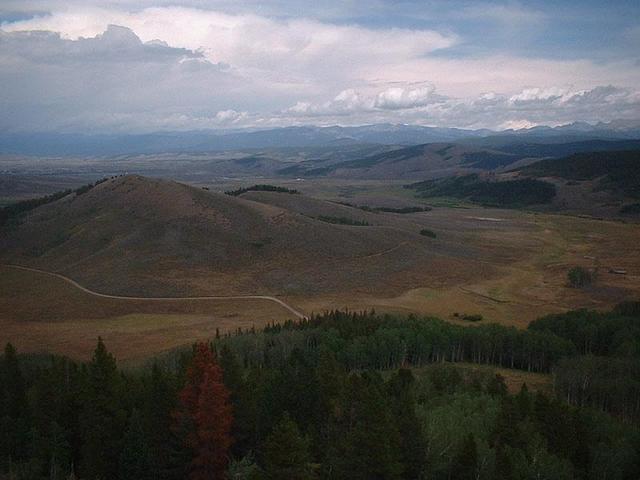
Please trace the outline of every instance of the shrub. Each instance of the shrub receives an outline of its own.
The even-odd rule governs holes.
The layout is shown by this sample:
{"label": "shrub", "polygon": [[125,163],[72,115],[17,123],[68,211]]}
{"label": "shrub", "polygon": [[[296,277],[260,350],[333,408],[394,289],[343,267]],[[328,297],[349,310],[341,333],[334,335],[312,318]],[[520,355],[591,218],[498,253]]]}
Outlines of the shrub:
{"label": "shrub", "polygon": [[370,226],[369,222],[363,221],[355,220],[345,217],[339,217],[325,216],[321,215],[321,216],[316,217],[316,219],[327,223],[347,225],[356,226]]}
{"label": "shrub", "polygon": [[588,270],[582,267],[577,266],[571,269],[568,273],[568,277],[569,285],[574,288],[582,288],[588,286],[592,284],[594,279],[592,273]]}
{"label": "shrub", "polygon": [[436,233],[428,229],[422,229],[420,232],[421,235],[431,238],[436,238]]}
{"label": "shrub", "polygon": [[635,203],[631,204],[628,204],[624,206],[620,209],[620,213],[623,214],[640,214],[640,203]]}
{"label": "shrub", "polygon": [[232,196],[237,196],[241,195],[250,191],[262,191],[293,194],[298,194],[299,191],[282,187],[264,184],[255,185],[230,191],[225,191],[225,194]]}
{"label": "shrub", "polygon": [[483,316],[480,314],[470,314],[472,315],[465,314],[462,318],[463,320],[473,322],[483,321]]}

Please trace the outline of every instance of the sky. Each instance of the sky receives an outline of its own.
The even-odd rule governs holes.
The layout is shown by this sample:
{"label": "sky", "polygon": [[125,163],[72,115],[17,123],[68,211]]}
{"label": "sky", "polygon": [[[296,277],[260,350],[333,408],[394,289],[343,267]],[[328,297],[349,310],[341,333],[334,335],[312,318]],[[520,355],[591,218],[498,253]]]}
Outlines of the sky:
{"label": "sky", "polygon": [[380,123],[410,124],[445,127],[502,129],[565,124],[578,121],[591,123],[640,119],[640,1],[602,1],[587,0],[508,2],[488,1],[383,0],[265,1],[243,0],[114,0],[110,1],[2,0],[0,7],[0,132],[122,133],[211,129],[264,128],[297,125],[358,125]]}

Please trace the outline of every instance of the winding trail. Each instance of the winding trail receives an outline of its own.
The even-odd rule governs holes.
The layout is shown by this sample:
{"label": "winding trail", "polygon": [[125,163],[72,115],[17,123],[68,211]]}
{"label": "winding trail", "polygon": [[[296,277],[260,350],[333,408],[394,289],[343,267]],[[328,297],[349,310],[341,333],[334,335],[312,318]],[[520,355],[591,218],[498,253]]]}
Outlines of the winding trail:
{"label": "winding trail", "polygon": [[88,289],[72,279],[61,274],[24,266],[9,264],[5,264],[6,267],[38,273],[56,277],[72,285],[85,293],[95,296],[112,299],[123,300],[150,301],[178,301],[201,300],[239,300],[248,299],[272,301],[286,309],[300,319],[307,319],[307,316],[302,313],[283,301],[273,296],[257,295],[242,295],[220,296],[204,296],[182,297],[142,297],[114,295],[101,293]]}

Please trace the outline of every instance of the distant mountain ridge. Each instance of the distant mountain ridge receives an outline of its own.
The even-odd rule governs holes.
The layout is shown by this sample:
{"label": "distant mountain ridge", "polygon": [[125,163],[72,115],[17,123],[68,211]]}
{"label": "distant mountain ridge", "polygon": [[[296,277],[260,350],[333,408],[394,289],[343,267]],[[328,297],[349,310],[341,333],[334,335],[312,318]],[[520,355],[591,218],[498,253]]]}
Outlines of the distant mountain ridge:
{"label": "distant mountain ridge", "polygon": [[398,148],[390,151],[382,152],[320,166],[314,161],[305,161],[277,171],[282,175],[309,177],[330,176],[338,177],[383,179],[392,178],[412,179],[419,178],[436,178],[465,173],[496,170],[500,171],[509,170],[521,166],[522,162],[529,163],[538,159],[563,157],[574,154],[628,150],[640,151],[640,140],[589,140],[581,142],[541,144],[528,142],[494,146],[489,144],[477,145],[464,142],[454,143],[431,143]]}
{"label": "distant mountain ridge", "polygon": [[640,139],[640,121],[617,121],[593,125],[585,123],[576,123],[554,127],[539,126],[527,129],[496,131],[485,129],[472,130],[455,128],[384,124],[357,126],[304,126],[286,127],[262,130],[160,132],[140,134],[72,134],[50,133],[0,133],[0,154],[44,156],[104,156],[182,152],[203,152],[261,148],[335,146],[355,144],[410,145],[451,142],[468,142],[485,146],[504,145],[525,140],[537,143],[564,143],[576,141]]}

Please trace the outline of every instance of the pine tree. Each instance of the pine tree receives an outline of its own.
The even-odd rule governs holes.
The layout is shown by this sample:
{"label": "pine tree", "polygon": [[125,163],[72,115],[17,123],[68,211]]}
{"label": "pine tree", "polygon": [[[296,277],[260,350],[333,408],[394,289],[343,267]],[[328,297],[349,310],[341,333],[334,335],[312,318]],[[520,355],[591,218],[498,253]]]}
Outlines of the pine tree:
{"label": "pine tree", "polygon": [[504,377],[499,374],[495,374],[495,376],[491,378],[487,386],[487,393],[493,396],[499,396],[503,397],[507,395],[508,392]]}
{"label": "pine tree", "polygon": [[265,442],[262,455],[265,475],[267,479],[272,480],[286,479],[291,480],[311,480],[316,478],[311,463],[311,456],[309,450],[309,442],[300,432],[296,424],[286,413],[267,438]]}
{"label": "pine tree", "polygon": [[327,467],[335,473],[336,478],[362,479],[381,478],[390,480],[402,478],[403,466],[401,461],[400,438],[390,407],[381,387],[382,380],[376,375],[366,374],[362,376],[354,375],[350,377],[331,429],[330,450]]}
{"label": "pine tree", "polygon": [[122,448],[119,459],[119,476],[120,480],[145,480],[153,478],[152,471],[152,460],[151,453],[138,411],[134,409],[131,414],[129,421],[128,427],[124,435]]}
{"label": "pine tree", "polygon": [[393,408],[396,418],[395,422],[400,435],[401,459],[405,469],[404,476],[408,478],[421,478],[426,462],[426,444],[421,424],[416,414],[416,402],[414,393],[415,379],[410,369],[401,369],[389,381],[388,386],[393,399]]}
{"label": "pine tree", "polygon": [[215,360],[208,345],[201,343],[196,346],[193,359],[187,371],[186,383],[179,395],[179,405],[175,415],[177,431],[181,433],[186,445],[192,452],[193,457],[190,468],[190,479],[195,480],[206,480],[222,478],[228,462],[229,449],[232,443],[231,430],[233,419],[229,392],[223,382],[223,372]]}
{"label": "pine tree", "polygon": [[496,449],[495,456],[495,466],[493,479],[498,480],[512,480],[514,477],[512,464],[511,459],[509,455],[508,448],[500,444]]}
{"label": "pine tree", "polygon": [[85,400],[80,418],[80,422],[82,446],[82,462],[81,477],[90,478],[115,478],[117,474],[118,459],[121,436],[126,424],[126,413],[120,406],[121,397],[120,380],[115,359],[107,350],[101,338],[99,338],[97,347],[88,368],[85,391]]}
{"label": "pine tree", "polygon": [[474,480],[477,478],[478,462],[478,455],[476,442],[473,434],[469,433],[464,440],[458,453],[453,461],[451,474],[451,478],[458,480]]}
{"label": "pine tree", "polygon": [[533,404],[531,395],[525,382],[523,384],[520,391],[515,398],[516,403],[520,419],[524,419],[531,415],[533,408]]}
{"label": "pine tree", "polygon": [[175,408],[177,392],[171,377],[155,363],[152,368],[146,395],[143,413],[145,430],[148,434],[148,441],[152,454],[152,464],[155,477],[159,479],[170,478],[169,472],[174,469],[182,471],[185,462],[175,457],[180,457],[180,450],[182,450],[182,442],[178,441],[171,430],[171,414]]}
{"label": "pine tree", "polygon": [[27,417],[28,411],[28,405],[26,395],[26,390],[16,351],[12,344],[8,343],[5,348],[3,363],[3,379],[5,394],[5,404],[4,413],[11,418],[17,419]]}
{"label": "pine tree", "polygon": [[229,389],[232,399],[235,399],[235,397],[242,387],[243,381],[241,368],[237,361],[236,356],[226,343],[221,348],[219,357],[220,361],[220,366],[223,372],[223,378],[225,386]]}
{"label": "pine tree", "polygon": [[197,441],[195,448],[196,455],[192,463],[193,469],[191,475],[192,480],[201,480],[222,479],[229,460],[229,450],[232,444],[231,429],[233,421],[231,404],[229,398],[229,393],[222,380],[222,371],[218,365],[214,363],[205,367],[204,375],[202,380],[198,402],[198,408],[195,418]]}
{"label": "pine tree", "polygon": [[16,350],[9,342],[6,346],[0,369],[1,375],[3,395],[3,401],[0,419],[0,460],[3,455],[10,464],[26,459],[28,449],[30,433],[30,418],[25,384]]}

